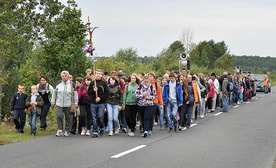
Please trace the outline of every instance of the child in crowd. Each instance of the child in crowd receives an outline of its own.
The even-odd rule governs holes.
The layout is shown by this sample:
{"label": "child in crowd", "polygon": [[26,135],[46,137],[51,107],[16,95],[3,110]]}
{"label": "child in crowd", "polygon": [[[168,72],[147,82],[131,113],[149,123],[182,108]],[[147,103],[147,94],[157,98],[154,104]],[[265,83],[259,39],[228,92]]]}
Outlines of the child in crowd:
{"label": "child in crowd", "polygon": [[31,125],[31,134],[33,137],[36,133],[37,128],[36,125],[37,116],[40,115],[41,115],[41,108],[44,104],[44,102],[42,98],[38,93],[38,87],[36,85],[32,85],[31,88],[31,94],[27,97],[25,105],[28,107],[28,111],[27,111],[30,127]]}
{"label": "child in crowd", "polygon": [[13,95],[10,105],[11,112],[13,115],[13,120],[15,124],[16,132],[19,133],[24,133],[24,129],[26,118],[26,114],[27,108],[25,107],[25,103],[27,96],[24,92],[24,85],[20,84],[18,86],[18,92]]}

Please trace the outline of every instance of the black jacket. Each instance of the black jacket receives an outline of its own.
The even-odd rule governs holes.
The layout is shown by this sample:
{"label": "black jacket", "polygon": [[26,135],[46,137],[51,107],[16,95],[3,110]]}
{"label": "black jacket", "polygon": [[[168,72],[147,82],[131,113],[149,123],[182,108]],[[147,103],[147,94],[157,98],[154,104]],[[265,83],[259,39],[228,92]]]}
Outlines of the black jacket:
{"label": "black jacket", "polygon": [[92,96],[91,97],[91,103],[94,104],[101,104],[106,103],[108,96],[108,90],[106,82],[102,80],[96,80],[96,85],[98,89],[98,97],[100,97],[100,101],[98,102],[95,101],[96,97],[96,92],[94,90],[94,81],[91,82],[88,89],[88,95]]}
{"label": "black jacket", "polygon": [[12,98],[10,105],[11,112],[12,111],[15,109],[24,109],[26,108],[25,103],[27,98],[27,94],[23,93],[20,95],[19,93],[15,93]]}

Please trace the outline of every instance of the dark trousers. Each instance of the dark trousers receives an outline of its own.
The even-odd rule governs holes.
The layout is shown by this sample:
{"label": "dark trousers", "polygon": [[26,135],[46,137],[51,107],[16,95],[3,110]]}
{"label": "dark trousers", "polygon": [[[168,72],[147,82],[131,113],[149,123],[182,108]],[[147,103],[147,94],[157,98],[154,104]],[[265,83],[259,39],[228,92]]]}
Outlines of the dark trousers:
{"label": "dark trousers", "polygon": [[157,105],[153,105],[153,110],[150,121],[150,129],[148,129],[152,131],[153,129],[154,121],[158,121],[157,117],[158,113],[158,106]]}
{"label": "dark trousers", "polygon": [[[90,107],[86,105],[80,105],[80,109],[79,124],[79,129],[80,127],[83,128],[87,128],[87,114],[90,113],[91,115],[90,108]],[[89,123],[91,124],[91,122]],[[91,127],[91,125],[89,126]]]}
{"label": "dark trousers", "polygon": [[135,130],[136,122],[136,118],[138,110],[138,105],[126,105],[125,108],[125,119],[127,124],[129,128],[130,130],[131,128],[131,132],[134,132]]}
{"label": "dark trousers", "polygon": [[47,127],[46,118],[51,105],[50,103],[48,104],[44,104],[41,109],[40,122],[40,128],[46,128]]}
{"label": "dark trousers", "polygon": [[208,109],[212,109],[212,102],[213,104],[212,99],[210,96],[207,100],[207,105]]}
{"label": "dark trousers", "polygon": [[92,114],[90,108],[90,106],[87,106],[86,115],[86,128],[87,130],[91,130],[92,122]]}
{"label": "dark trousers", "polygon": [[141,118],[143,121],[142,123],[144,131],[149,131],[150,129],[150,122],[153,111],[153,105],[151,106],[138,106],[138,110],[141,116]]}
{"label": "dark trousers", "polygon": [[183,104],[180,115],[180,124],[183,128],[184,126],[189,127],[191,124],[192,113],[194,105],[184,104]]}
{"label": "dark trousers", "polygon": [[25,114],[24,109],[14,109],[13,113],[14,111],[13,120],[16,127],[14,127],[18,130],[23,131],[24,129],[25,124],[26,120],[26,112]]}

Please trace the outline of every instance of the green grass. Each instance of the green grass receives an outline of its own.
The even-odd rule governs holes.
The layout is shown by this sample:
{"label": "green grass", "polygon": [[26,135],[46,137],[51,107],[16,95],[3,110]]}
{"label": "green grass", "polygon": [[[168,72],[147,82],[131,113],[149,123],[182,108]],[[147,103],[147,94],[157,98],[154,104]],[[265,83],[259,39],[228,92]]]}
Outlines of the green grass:
{"label": "green grass", "polygon": [[[41,131],[40,132],[39,127],[35,136],[31,136],[30,133],[30,126],[27,124],[25,125],[24,132],[23,134],[19,133],[17,133],[16,134],[15,127],[13,124],[9,124],[1,123],[0,128],[0,145],[8,144],[27,140],[41,137],[55,134],[57,128],[56,124],[53,124],[48,126],[46,131]],[[38,123],[37,126],[39,125]]]}

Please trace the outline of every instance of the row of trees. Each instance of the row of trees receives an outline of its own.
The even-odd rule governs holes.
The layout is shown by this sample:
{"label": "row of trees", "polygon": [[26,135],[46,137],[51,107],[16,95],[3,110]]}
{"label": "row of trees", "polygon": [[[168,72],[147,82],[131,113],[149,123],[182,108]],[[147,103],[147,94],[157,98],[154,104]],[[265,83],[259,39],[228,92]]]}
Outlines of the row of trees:
{"label": "row of trees", "polygon": [[[77,9],[77,5],[74,0],[68,1],[66,6],[56,0],[2,0],[0,3],[0,100],[0,123],[3,118],[8,119],[10,115],[9,103],[12,96],[17,90],[17,84],[22,83],[27,87],[26,92],[28,92],[31,85],[39,83],[39,78],[41,74],[46,74],[49,78],[48,82],[54,85],[58,81],[60,77],[59,73],[63,70],[67,70],[75,76],[85,76],[85,69],[91,68],[91,62],[85,55],[82,49],[87,42],[86,37],[86,26],[81,19],[81,10]],[[215,72],[218,74],[225,70],[234,72],[235,61],[235,57],[231,55],[224,41],[220,42],[216,42],[213,40],[203,41],[198,44],[193,43],[191,30],[184,30],[181,39],[173,42],[169,47],[161,49],[160,53],[155,56],[146,56],[140,57],[136,49],[131,47],[123,49],[119,49],[114,55],[103,58],[98,58],[96,63],[97,67],[109,72],[123,68],[127,74],[153,71],[157,74],[164,74],[166,68],[177,71],[184,66],[179,65],[179,56],[182,52],[186,52],[190,54],[191,68],[191,73],[200,72],[208,74]]]}

